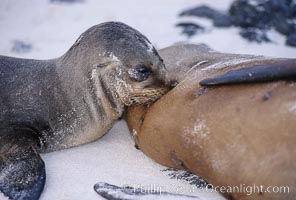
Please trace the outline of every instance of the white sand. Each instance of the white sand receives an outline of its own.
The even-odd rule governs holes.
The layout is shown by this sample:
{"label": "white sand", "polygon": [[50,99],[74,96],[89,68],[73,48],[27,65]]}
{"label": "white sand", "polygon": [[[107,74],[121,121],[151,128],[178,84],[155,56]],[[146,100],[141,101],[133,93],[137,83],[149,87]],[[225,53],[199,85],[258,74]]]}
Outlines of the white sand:
{"label": "white sand", "polygon": [[[103,22],[112,20],[125,22],[145,34],[156,47],[161,48],[182,41],[188,41],[185,37],[180,35],[181,30],[174,27],[176,23],[188,19],[197,20],[192,18],[179,19],[176,15],[183,9],[204,2],[217,8],[224,9],[229,5],[230,0],[217,1],[213,0],[148,0],[144,1],[134,0],[117,1],[113,0],[104,1],[98,0],[85,0],[85,3],[67,4],[50,4],[48,0],[0,0],[0,54],[27,58],[44,59],[60,56],[72,45],[82,32],[93,25]],[[152,161],[139,151],[134,148],[133,143],[124,122],[120,121],[115,126],[106,136],[93,143],[70,149],[41,155],[46,162],[47,180],[41,199],[46,200],[58,199],[67,200],[86,199],[84,200],[101,199],[93,190],[94,184],[98,182],[107,182],[111,184],[137,186],[141,184],[145,186],[151,184],[164,187],[168,191],[174,192],[184,190],[183,193],[198,196],[202,199],[223,199],[219,195],[198,190],[188,191],[193,188],[187,183],[183,181],[170,180],[166,173],[160,171],[163,167]],[[295,57],[296,49],[284,45],[284,37],[278,33],[270,32],[271,38],[277,42],[261,45],[253,43],[251,44],[239,37],[237,28],[225,29],[213,29],[210,33],[194,36],[189,42],[204,43],[217,50],[225,52],[256,54],[281,57]],[[12,44],[13,40],[22,40],[32,44],[33,48],[31,52],[24,54],[11,53]],[[203,20],[206,24],[211,24],[207,20]]]}

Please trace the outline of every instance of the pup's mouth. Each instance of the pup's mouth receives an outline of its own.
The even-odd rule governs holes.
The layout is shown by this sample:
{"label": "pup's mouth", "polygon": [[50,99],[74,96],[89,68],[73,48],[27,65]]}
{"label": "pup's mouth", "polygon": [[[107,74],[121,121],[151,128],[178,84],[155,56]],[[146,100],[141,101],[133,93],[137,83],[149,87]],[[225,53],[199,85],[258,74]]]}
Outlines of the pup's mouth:
{"label": "pup's mouth", "polygon": [[154,87],[138,88],[134,88],[133,92],[130,95],[130,105],[144,104],[148,104],[152,103],[168,92],[170,89],[169,87],[163,86],[161,87]]}

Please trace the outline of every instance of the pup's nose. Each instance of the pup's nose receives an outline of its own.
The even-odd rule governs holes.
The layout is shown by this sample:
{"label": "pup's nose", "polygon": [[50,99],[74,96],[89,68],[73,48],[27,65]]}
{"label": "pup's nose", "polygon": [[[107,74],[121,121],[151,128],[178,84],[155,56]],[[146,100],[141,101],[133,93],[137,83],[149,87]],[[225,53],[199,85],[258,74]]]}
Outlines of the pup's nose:
{"label": "pup's nose", "polygon": [[166,85],[173,88],[173,87],[177,86],[177,85],[179,82],[177,80],[173,79],[171,80],[166,81]]}

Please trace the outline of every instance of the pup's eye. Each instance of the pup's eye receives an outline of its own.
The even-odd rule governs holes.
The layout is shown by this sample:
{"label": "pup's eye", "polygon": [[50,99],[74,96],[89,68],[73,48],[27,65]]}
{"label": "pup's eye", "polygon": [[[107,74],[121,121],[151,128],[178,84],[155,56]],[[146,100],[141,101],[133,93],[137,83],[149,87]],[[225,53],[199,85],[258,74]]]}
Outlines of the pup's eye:
{"label": "pup's eye", "polygon": [[137,66],[128,70],[128,73],[131,79],[132,79],[139,82],[147,80],[152,73],[151,69],[148,67],[144,65],[141,65]]}

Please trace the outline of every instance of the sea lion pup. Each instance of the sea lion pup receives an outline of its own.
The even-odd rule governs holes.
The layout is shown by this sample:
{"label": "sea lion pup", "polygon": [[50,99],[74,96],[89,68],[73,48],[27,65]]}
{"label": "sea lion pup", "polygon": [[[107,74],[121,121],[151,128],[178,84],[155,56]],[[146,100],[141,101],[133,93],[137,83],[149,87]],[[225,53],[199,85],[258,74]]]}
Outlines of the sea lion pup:
{"label": "sea lion pup", "polygon": [[38,153],[63,149],[94,141],[103,135],[122,114],[126,106],[154,101],[167,91],[163,83],[165,70],[162,60],[148,39],[139,32],[123,23],[115,22],[108,22],[92,27],[82,34],[68,52],[56,59],[40,61],[40,60],[23,59],[1,56],[0,61],[0,191],[11,199],[38,199],[43,189],[45,181],[45,165]]}
{"label": "sea lion pup", "polygon": [[296,59],[279,59],[245,55],[226,54],[215,52],[204,46],[187,44],[172,46],[159,51],[169,72],[169,78],[179,81],[177,86],[148,108],[144,106],[135,106],[128,109],[127,119],[129,127],[137,145],[143,152],[157,162],[167,166],[187,170],[201,176],[218,188],[216,189],[232,199],[294,199],[296,195],[296,148],[295,144],[296,140]]}

